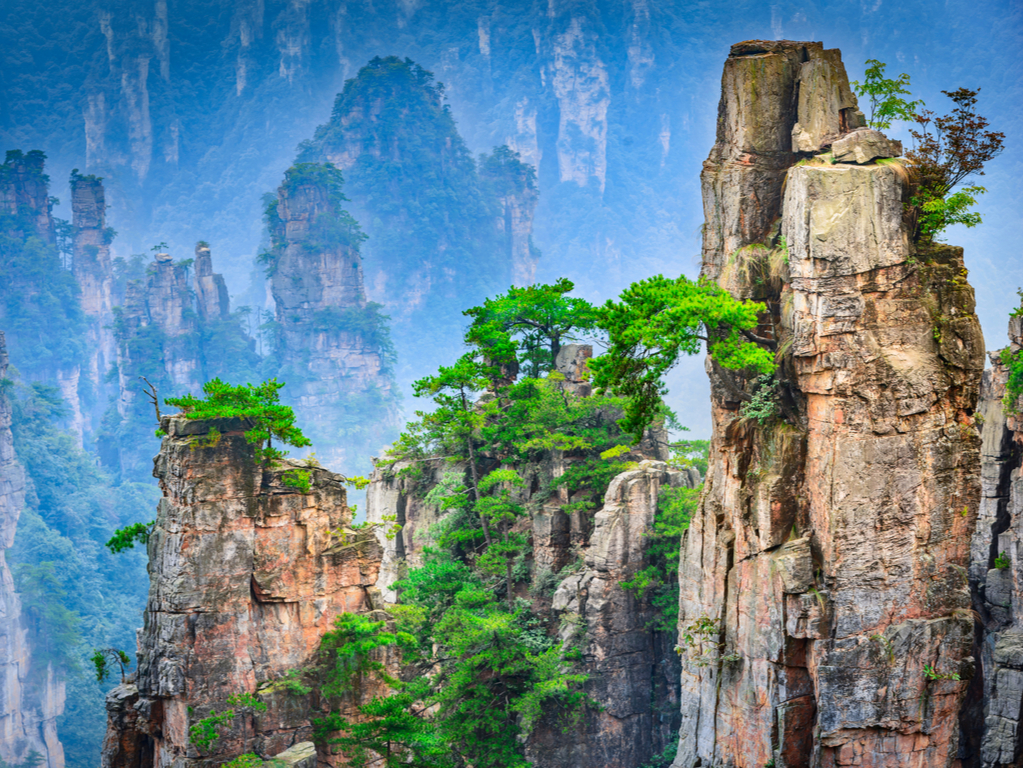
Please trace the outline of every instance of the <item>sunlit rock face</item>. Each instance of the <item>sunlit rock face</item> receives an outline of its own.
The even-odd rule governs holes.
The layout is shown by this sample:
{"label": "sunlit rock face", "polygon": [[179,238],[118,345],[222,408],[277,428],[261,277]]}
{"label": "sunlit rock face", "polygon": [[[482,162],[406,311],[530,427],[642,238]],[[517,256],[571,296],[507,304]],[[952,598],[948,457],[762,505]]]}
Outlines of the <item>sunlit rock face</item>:
{"label": "sunlit rock face", "polygon": [[[990,353],[991,366],[983,375],[978,413],[982,416],[982,500],[972,541],[969,575],[974,607],[982,624],[975,636],[974,654],[979,663],[961,719],[961,751],[964,766],[990,768],[1019,765],[1022,757],[1022,636],[1021,597],[1022,451],[1020,403],[1005,403],[1009,372],[998,353]],[[1021,317],[1010,318],[1008,350],[1019,356],[1022,345]]]}
{"label": "sunlit rock face", "polygon": [[[813,42],[751,41],[734,46],[725,66],[717,141],[703,172],[705,219],[703,273],[739,296],[768,302],[761,334],[777,333],[782,384],[776,417],[759,422],[738,413],[753,385],[710,364],[714,426],[710,462],[702,503],[683,539],[680,571],[681,731],[675,767],[734,766],[951,766],[958,755],[958,714],[973,670],[971,601],[965,577],[981,490],[975,408],[983,361],[983,344],[960,248],[941,246],[915,252],[902,219],[903,186],[899,174],[870,151],[845,153],[843,162],[794,162],[829,147],[861,124],[839,55]],[[772,241],[788,250],[774,282],[737,268],[741,246]],[[702,621],[710,632],[693,634]]]}
{"label": "sunlit rock face", "polygon": [[[101,765],[111,768],[158,765],[183,767],[217,765],[245,751],[273,755],[310,736],[310,718],[318,703],[314,694],[298,695],[272,685],[284,672],[310,664],[323,634],[340,613],[372,611],[381,553],[373,534],[353,532],[342,478],[324,469],[311,468],[311,488],[307,494],[281,483],[281,468],[269,471],[257,464],[240,421],[189,422],[179,417],[165,417],[161,425],[167,433],[154,467],[163,492],[149,544],[150,593],[138,646],[139,665],[136,679],[113,689],[108,697],[108,728]],[[189,741],[189,727],[215,709],[223,712],[230,694],[258,691],[269,708],[263,714],[237,716],[211,748],[200,754]],[[342,708],[348,717],[362,700],[356,695]]]}
{"label": "sunlit rock face", "polygon": [[[33,668],[27,630],[21,611],[21,603],[15,588],[11,572],[5,560],[5,551],[13,545],[19,517],[25,501],[25,474],[15,455],[11,427],[11,406],[6,394],[0,394],[0,759],[10,763],[21,763],[34,751],[42,757],[45,768],[64,768],[64,751],[58,737],[56,720],[63,713],[65,700],[64,682],[55,673],[52,667],[41,669]],[[0,380],[7,376],[8,361],[4,333],[0,330]]]}

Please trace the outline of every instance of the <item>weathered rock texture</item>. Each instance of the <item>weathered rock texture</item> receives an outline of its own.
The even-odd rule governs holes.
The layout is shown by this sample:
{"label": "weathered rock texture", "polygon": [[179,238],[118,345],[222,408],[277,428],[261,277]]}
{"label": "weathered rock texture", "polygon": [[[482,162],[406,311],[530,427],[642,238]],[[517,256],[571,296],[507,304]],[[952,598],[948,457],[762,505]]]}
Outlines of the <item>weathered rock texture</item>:
{"label": "weathered rock texture", "polygon": [[196,299],[197,309],[201,318],[208,321],[225,319],[230,314],[230,302],[226,283],[222,275],[213,272],[212,257],[209,246],[204,243],[196,245],[194,262]]}
{"label": "weathered rock texture", "polygon": [[[22,762],[33,749],[43,757],[46,768],[64,768],[64,753],[57,734],[56,719],[63,712],[65,699],[64,682],[56,676],[52,667],[42,670],[33,668],[26,630],[21,617],[21,604],[15,589],[11,572],[5,560],[5,551],[13,545],[17,524],[25,499],[25,474],[15,455],[11,428],[11,405],[5,394],[0,394],[0,759],[10,763]],[[4,334],[0,330],[0,380],[6,376],[8,362]]]}
{"label": "weathered rock texture", "polygon": [[[552,592],[539,588],[519,596],[532,598],[535,613],[548,619],[549,631],[582,650],[584,671],[591,675],[585,690],[602,708],[591,710],[566,732],[564,722],[541,722],[527,742],[527,758],[539,768],[582,766],[589,768],[637,768],[659,753],[676,737],[679,665],[672,650],[673,634],[653,629],[654,609],[618,584],[650,564],[646,555],[660,489],[667,487],[694,487],[701,481],[697,470],[670,470],[664,462],[649,459],[664,450],[648,439],[632,457],[640,464],[616,477],[607,489],[602,506],[567,514],[562,507],[585,498],[585,491],[570,495],[564,486],[550,491],[551,483],[580,458],[555,451],[536,463],[515,467],[526,483],[516,501],[531,510],[528,525],[534,585],[550,580],[564,570],[571,571]],[[385,555],[379,585],[387,601],[396,599],[390,587],[404,566],[417,567],[426,540],[424,533],[442,514],[423,499],[445,472],[469,470],[438,460],[426,463],[418,480],[400,474],[403,465],[376,469],[367,495],[368,520],[379,523],[394,520],[402,529],[391,541],[386,538],[387,524],[375,526]],[[556,361],[568,392],[590,394],[584,369],[592,351],[588,345],[565,345]]]}
{"label": "weathered rock texture", "polygon": [[[991,353],[992,367],[983,373],[979,411],[982,416],[982,498],[972,542],[969,577],[974,606],[980,617],[974,652],[980,667],[972,683],[962,717],[961,756],[965,768],[1001,768],[1022,765],[1022,627],[1021,606],[1022,444],[1019,402],[1007,413],[1003,404],[1009,372],[997,353]],[[1010,320],[1010,350],[1019,355],[1022,345],[1020,316]]]}
{"label": "weathered rock texture", "polygon": [[[815,766],[950,766],[957,755],[959,709],[973,669],[970,598],[964,577],[980,494],[979,445],[973,415],[984,358],[981,335],[960,249],[946,246],[915,254],[902,221],[903,188],[892,168],[881,165],[811,163],[793,167],[793,149],[813,151],[833,142],[857,121],[838,53],[812,43],[754,41],[734,46],[725,68],[717,142],[702,173],[706,217],[703,273],[738,294],[768,301],[762,334],[776,333],[782,349],[780,415],[762,426],[740,418],[737,382],[710,365],[714,427],[710,463],[701,505],[682,541],[680,629],[711,623],[712,637],[682,638],[682,724],[676,766]],[[733,269],[739,247],[764,240],[777,225],[788,244],[788,270],[774,291],[767,281],[742,283]],[[791,136],[810,137],[794,148]]]}
{"label": "weathered rock texture", "polygon": [[[82,310],[87,319],[86,336],[87,374],[98,391],[102,389],[109,369],[116,364],[117,350],[113,330],[113,279],[110,252],[111,234],[106,225],[106,207],[104,187],[100,178],[72,173],[71,181],[73,239],[72,246],[72,272],[79,287]],[[97,398],[101,403],[107,398]]]}
{"label": "weathered rock texture", "polygon": [[[381,551],[372,535],[353,533],[342,478],[324,469],[312,469],[312,488],[307,495],[282,484],[280,470],[266,470],[257,465],[240,422],[192,423],[180,417],[165,417],[161,424],[167,433],[153,471],[164,491],[149,544],[150,594],[138,646],[139,663],[136,681],[113,689],[108,698],[108,730],[101,764],[106,768],[214,766],[244,751],[270,756],[309,738],[313,696],[296,696],[271,684],[285,672],[310,663],[324,633],[339,613],[371,610]],[[231,693],[258,692],[269,709],[253,718],[238,715],[209,752],[201,756],[188,741],[188,728],[213,708],[222,712]],[[211,425],[220,428],[219,440],[211,439]]]}
{"label": "weathered rock texture", "polygon": [[[276,216],[271,232],[277,253],[271,284],[280,331],[281,377],[290,384],[286,395],[295,405],[299,420],[320,448],[323,462],[339,469],[356,441],[344,434],[344,428],[360,422],[381,428],[389,426],[394,417],[389,411],[392,396],[387,354],[374,330],[375,316],[368,306],[364,290],[361,258],[357,245],[326,241],[320,228],[344,214],[324,184],[312,182],[287,183],[278,189]],[[383,438],[371,447],[383,444]]]}

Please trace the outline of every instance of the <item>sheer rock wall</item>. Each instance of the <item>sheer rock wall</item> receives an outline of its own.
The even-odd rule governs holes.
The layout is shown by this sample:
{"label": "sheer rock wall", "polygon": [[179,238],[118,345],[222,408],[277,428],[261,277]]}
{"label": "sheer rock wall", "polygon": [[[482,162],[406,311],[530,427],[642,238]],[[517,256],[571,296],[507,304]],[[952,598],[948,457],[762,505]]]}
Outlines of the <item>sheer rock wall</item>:
{"label": "sheer rock wall", "polygon": [[[893,146],[856,162],[794,164],[800,153],[826,149],[841,137],[865,145],[869,132],[848,132],[860,121],[838,53],[815,43],[753,40],[733,47],[723,75],[717,141],[702,174],[706,220],[702,272],[745,299],[763,294],[769,281],[741,280],[736,250],[781,231],[789,250],[780,288],[766,297],[782,353],[781,414],[763,426],[740,418],[739,382],[710,363],[714,427],[710,462],[701,506],[682,539],[680,624],[682,725],[675,768],[713,765],[740,768],[866,766],[951,766],[958,753],[957,715],[973,670],[970,598],[964,577],[980,494],[979,442],[973,416],[983,362],[983,344],[960,248],[944,246],[915,254],[902,221],[903,187],[895,170],[871,160],[892,154]],[[692,633],[702,621],[710,633]],[[761,334],[773,332],[767,316]]]}
{"label": "sheer rock wall", "polygon": [[[28,633],[21,616],[21,605],[4,552],[13,545],[18,521],[25,499],[25,474],[15,454],[11,429],[11,405],[6,395],[0,392],[0,759],[10,763],[23,762],[32,750],[42,755],[44,768],[64,768],[64,752],[57,733],[56,720],[63,712],[65,699],[64,682],[56,676],[51,666],[44,671],[32,669]],[[0,380],[6,376],[8,364],[4,333],[0,330]]]}
{"label": "sheer rock wall", "polygon": [[[180,417],[164,417],[162,427],[167,432],[154,468],[164,494],[149,541],[150,594],[138,643],[139,666],[135,680],[114,688],[107,698],[108,724],[102,768],[139,768],[157,765],[181,768],[218,765],[240,753],[252,751],[269,756],[310,738],[310,714],[319,706],[314,694],[299,696],[271,685],[287,671],[309,663],[334,618],[344,612],[372,611],[381,553],[374,536],[348,530],[352,518],[341,477],[321,468],[311,469],[312,488],[307,495],[281,483],[281,470],[265,470],[256,463],[241,421],[190,422]],[[255,716],[237,715],[210,750],[201,754],[189,742],[189,727],[215,709],[223,712],[230,694],[258,691],[268,710]],[[350,717],[359,701],[356,697],[343,712]],[[215,425],[221,433],[216,440],[209,429]]]}
{"label": "sheer rock wall", "polygon": [[[983,374],[979,412],[982,416],[982,500],[972,540],[969,575],[974,607],[981,619],[975,638],[974,654],[979,664],[968,694],[968,703],[961,716],[961,756],[964,768],[1004,768],[1022,765],[1022,645],[1021,589],[1022,465],[1022,438],[1019,400],[1008,414],[1003,404],[1009,372],[997,353],[989,354],[992,366]],[[1021,317],[1011,318],[1009,329],[1010,350],[1019,355],[1022,346]]]}
{"label": "sheer rock wall", "polygon": [[293,400],[299,418],[324,452],[320,456],[330,466],[338,468],[347,454],[335,423],[338,418],[353,419],[352,404],[360,395],[382,404],[391,398],[391,381],[385,369],[385,353],[350,316],[361,312],[367,308],[360,252],[353,245],[321,243],[315,230],[319,219],[338,214],[338,206],[324,186],[313,182],[278,188],[277,222],[271,235],[281,244],[271,284],[281,336],[282,378],[290,384],[288,396]]}

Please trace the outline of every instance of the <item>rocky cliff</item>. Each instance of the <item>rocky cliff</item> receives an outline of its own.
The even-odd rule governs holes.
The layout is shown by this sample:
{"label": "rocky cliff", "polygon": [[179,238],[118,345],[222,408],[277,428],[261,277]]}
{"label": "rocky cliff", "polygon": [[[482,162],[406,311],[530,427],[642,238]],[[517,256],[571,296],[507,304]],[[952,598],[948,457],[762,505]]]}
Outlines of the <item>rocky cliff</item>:
{"label": "rocky cliff", "polygon": [[83,176],[74,171],[71,178],[72,228],[72,273],[78,285],[81,307],[86,319],[86,372],[96,390],[96,401],[104,404],[108,398],[99,396],[106,389],[104,385],[108,371],[117,363],[117,347],[113,332],[113,278],[110,251],[112,233],[106,224],[106,200],[102,179],[92,175]]}
{"label": "rocky cliff", "polygon": [[[979,664],[961,718],[961,757],[965,768],[1000,768],[1022,765],[1022,631],[1021,602],[1022,451],[1020,402],[1008,403],[1007,384],[1010,374],[999,353],[991,353],[991,366],[983,375],[978,413],[982,423],[981,503],[971,545],[969,576],[974,606],[979,619],[973,652]],[[1020,316],[1010,319],[1008,351],[1019,356],[1022,345]]]}
{"label": "rocky cliff", "polygon": [[[11,427],[11,405],[5,393],[0,393],[0,759],[9,763],[21,763],[34,751],[42,757],[45,768],[64,768],[64,752],[57,733],[56,720],[63,712],[65,696],[64,683],[50,666],[46,670],[33,669],[19,598],[16,592],[11,572],[5,560],[5,553],[13,544],[18,521],[25,499],[25,474],[15,455]],[[0,379],[6,378],[8,362],[4,333],[0,330]]]}
{"label": "rocky cliff", "polygon": [[884,161],[899,149],[875,131],[852,131],[860,121],[839,54],[816,43],[753,41],[734,45],[724,68],[716,144],[702,172],[705,215],[702,274],[740,296],[767,301],[762,334],[775,338],[781,363],[771,411],[739,412],[755,388],[710,365],[714,427],[710,462],[701,505],[682,541],[679,651],[683,659],[680,743],[674,766],[940,766],[951,766],[959,751],[957,718],[973,669],[971,600],[965,577],[980,497],[979,444],[974,417],[984,350],[960,248],[947,246],[915,251],[903,223],[901,170]]}
{"label": "rocky cliff", "polygon": [[387,321],[379,312],[379,305],[368,303],[364,292],[359,227],[341,206],[340,174],[329,165],[301,164],[289,170],[268,215],[272,241],[271,287],[276,307],[279,376],[291,386],[285,395],[293,401],[301,421],[322,451],[321,458],[338,470],[346,460],[365,459],[367,453],[385,443],[393,422],[390,366],[393,361]]}
{"label": "rocky cliff", "polygon": [[46,156],[42,151],[7,151],[5,161],[0,167],[0,275],[5,287],[0,304],[0,319],[11,336],[9,343],[15,366],[25,380],[41,381],[58,387],[67,405],[66,425],[81,445],[84,423],[79,390],[83,352],[81,339],[82,315],[74,280],[58,247],[55,220],[51,213],[55,198],[49,197],[49,176],[44,173]]}
{"label": "rocky cliff", "polygon": [[[315,694],[290,692],[287,686],[274,686],[286,673],[312,662],[322,635],[341,612],[366,612],[374,607],[374,587],[380,564],[380,549],[372,535],[349,530],[351,515],[341,477],[321,468],[310,467],[311,487],[308,494],[282,484],[282,469],[302,466],[296,463],[269,471],[257,464],[240,422],[189,422],[180,417],[164,417],[162,427],[167,432],[153,470],[164,492],[149,541],[150,594],[138,643],[139,666],[134,680],[113,689],[108,696],[108,730],[102,759],[103,768],[137,768],[156,765],[215,766],[244,751],[271,756],[308,738]],[[229,695],[258,692],[268,710],[254,715],[239,714],[221,729],[222,736],[201,753],[189,740],[189,728],[214,710],[224,711]]]}

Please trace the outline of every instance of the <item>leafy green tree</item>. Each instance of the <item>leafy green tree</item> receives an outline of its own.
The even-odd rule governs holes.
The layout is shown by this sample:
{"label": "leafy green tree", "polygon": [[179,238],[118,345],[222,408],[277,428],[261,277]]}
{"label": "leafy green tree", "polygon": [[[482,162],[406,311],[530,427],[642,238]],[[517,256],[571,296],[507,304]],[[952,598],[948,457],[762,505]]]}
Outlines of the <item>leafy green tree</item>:
{"label": "leafy green tree", "polygon": [[904,72],[895,80],[884,78],[886,64],[870,58],[866,63],[867,68],[862,82],[855,80],[852,84],[858,96],[867,96],[870,101],[870,110],[868,118],[869,127],[880,129],[889,129],[893,120],[899,119],[909,121],[913,119],[915,109],[924,105],[921,101],[909,101],[901,97],[909,95],[910,76]]}
{"label": "leafy green tree", "polygon": [[80,640],[81,617],[67,607],[68,595],[62,578],[58,575],[56,563],[45,561],[37,564],[27,563],[15,563],[14,568],[15,583],[21,599],[23,621],[27,623],[34,657],[45,668],[46,664],[51,663],[73,670],[78,666],[78,661],[73,654],[73,649]]}
{"label": "leafy green tree", "polygon": [[312,444],[294,423],[295,417],[293,408],[279,404],[279,391],[285,385],[274,378],[259,385],[243,385],[233,386],[215,378],[203,385],[203,393],[207,399],[200,399],[190,394],[182,397],[165,399],[166,404],[180,408],[183,416],[190,420],[208,420],[238,417],[252,426],[245,433],[246,440],[251,444],[256,444],[256,459],[266,466],[270,466],[274,461],[282,458],[288,453],[272,446],[275,438],[284,444],[301,448]]}
{"label": "leafy green tree", "polygon": [[472,317],[473,321],[467,334],[467,341],[486,348],[506,335],[516,342],[519,366],[525,366],[526,374],[534,378],[555,369],[555,361],[563,343],[568,340],[577,340],[597,327],[597,310],[587,300],[566,296],[575,286],[567,278],[561,278],[551,285],[540,284],[522,288],[512,287],[504,294],[484,301],[483,305],[466,310],[463,314]]}
{"label": "leafy green tree", "polygon": [[943,91],[954,103],[954,111],[942,117],[936,117],[933,111],[923,109],[913,115],[918,128],[910,131],[916,146],[905,154],[912,164],[913,188],[911,203],[917,210],[917,226],[915,236],[929,242],[946,227],[959,223],[971,228],[981,222],[981,215],[968,209],[976,203],[976,197],[986,191],[983,187],[972,184],[951,195],[955,187],[974,175],[984,175],[985,164],[1003,152],[1005,134],[988,130],[988,120],[976,112],[978,90],[960,88],[953,92]]}
{"label": "leafy green tree", "polygon": [[106,648],[102,649],[95,649],[90,659],[94,666],[97,682],[102,682],[109,678],[111,665],[115,663],[119,667],[122,685],[126,680],[125,673],[127,667],[130,663],[130,659],[127,653],[115,648]]}
{"label": "leafy green tree", "polygon": [[112,553],[116,554],[134,547],[136,543],[143,545],[147,543],[155,521],[147,523],[137,522],[121,528],[115,529],[113,536],[104,544]]}
{"label": "leafy green tree", "polygon": [[664,376],[678,361],[681,354],[697,354],[703,341],[707,344],[713,363],[719,368],[763,374],[772,373],[776,367],[774,357],[775,341],[757,336],[759,316],[766,309],[762,303],[736,300],[716,284],[705,279],[694,282],[683,276],[673,279],[659,275],[634,283],[622,293],[618,302],[608,301],[599,312],[599,326],[608,332],[611,343],[607,353],[590,362],[597,388],[628,397],[623,427],[638,443],[649,424],[655,419],[665,391]]}

